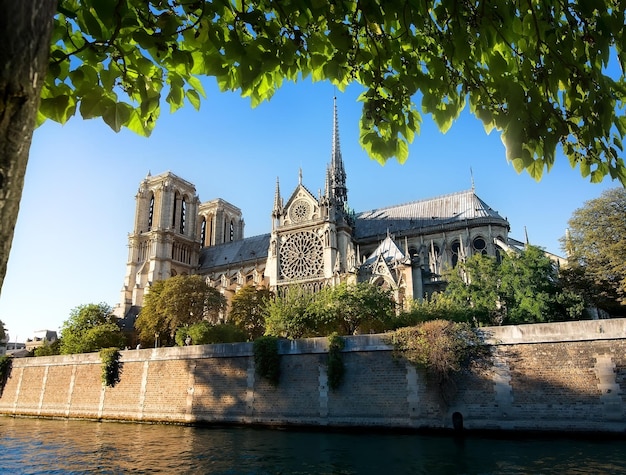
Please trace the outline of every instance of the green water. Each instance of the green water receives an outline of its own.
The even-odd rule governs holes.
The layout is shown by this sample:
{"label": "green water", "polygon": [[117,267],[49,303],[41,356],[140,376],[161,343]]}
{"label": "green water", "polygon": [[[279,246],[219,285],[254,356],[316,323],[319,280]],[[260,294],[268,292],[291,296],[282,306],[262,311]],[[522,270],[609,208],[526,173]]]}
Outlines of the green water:
{"label": "green water", "polygon": [[626,474],[626,440],[577,440],[564,438],[516,439],[434,436],[362,432],[340,433],[241,428],[197,428],[177,426],[24,419],[0,417],[0,474],[36,474],[95,473],[112,474],[135,473],[218,474],[545,474]]}

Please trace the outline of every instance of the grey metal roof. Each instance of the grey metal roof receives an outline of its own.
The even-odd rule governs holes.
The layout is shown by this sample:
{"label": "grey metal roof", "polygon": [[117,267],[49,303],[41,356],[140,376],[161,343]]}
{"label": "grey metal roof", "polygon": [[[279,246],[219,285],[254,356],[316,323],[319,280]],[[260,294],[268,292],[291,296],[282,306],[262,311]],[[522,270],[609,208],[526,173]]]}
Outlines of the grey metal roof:
{"label": "grey metal roof", "polygon": [[258,259],[265,261],[268,255],[268,251],[270,240],[270,234],[264,234],[222,244],[203,248],[200,253],[199,267],[200,271],[207,271],[224,266],[230,266],[249,262],[253,262]]}
{"label": "grey metal roof", "polygon": [[401,234],[414,234],[418,232],[427,232],[429,228],[453,228],[464,224],[470,220],[486,223],[492,223],[508,226],[508,222],[475,194],[473,190],[467,190],[424,200],[358,213],[355,218],[354,235],[355,239],[360,240],[381,236],[389,232],[396,235]]}

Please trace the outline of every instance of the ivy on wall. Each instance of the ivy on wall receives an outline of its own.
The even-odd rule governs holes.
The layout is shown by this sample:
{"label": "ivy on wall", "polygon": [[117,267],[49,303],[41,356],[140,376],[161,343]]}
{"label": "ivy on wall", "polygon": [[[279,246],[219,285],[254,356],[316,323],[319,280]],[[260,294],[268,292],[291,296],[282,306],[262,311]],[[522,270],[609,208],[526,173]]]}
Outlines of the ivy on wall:
{"label": "ivy on wall", "polygon": [[253,344],[254,358],[256,372],[262,377],[266,379],[274,386],[278,385],[280,374],[280,357],[278,353],[278,338],[271,336],[263,336],[255,340]]}
{"label": "ivy on wall", "polygon": [[10,374],[12,366],[12,358],[8,356],[2,356],[0,359],[0,396],[2,395],[4,388]]}
{"label": "ivy on wall", "polygon": [[121,381],[122,364],[119,360],[121,355],[118,349],[114,347],[110,348],[106,348],[101,350],[99,354],[101,359],[102,364],[101,369],[102,367],[101,377],[103,385],[109,387],[113,387]]}
{"label": "ivy on wall", "polygon": [[341,352],[345,346],[345,340],[335,332],[328,337],[329,348],[327,364],[327,368],[328,384],[330,389],[336,390],[342,383],[345,370],[342,354]]}

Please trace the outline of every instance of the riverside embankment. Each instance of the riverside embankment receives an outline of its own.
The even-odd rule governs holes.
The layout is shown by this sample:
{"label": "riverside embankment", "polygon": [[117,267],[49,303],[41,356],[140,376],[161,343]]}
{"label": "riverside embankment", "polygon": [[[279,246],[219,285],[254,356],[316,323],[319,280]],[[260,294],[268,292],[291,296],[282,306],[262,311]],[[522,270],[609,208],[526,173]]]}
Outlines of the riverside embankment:
{"label": "riverside embankment", "polygon": [[321,338],[280,342],[280,382],[276,388],[256,374],[251,343],[132,350],[122,351],[122,379],[115,387],[103,387],[101,380],[101,362],[98,353],[34,358],[16,359],[0,399],[0,414],[24,416],[181,423],[232,423],[243,424],[430,429],[453,428],[453,414],[461,415],[465,429],[484,429],[626,433],[626,319],[603,320],[484,328],[486,339],[493,347],[493,356],[487,366],[459,377],[455,397],[444,404],[436,386],[411,365],[394,357],[382,334],[347,337],[343,357],[345,372],[342,385],[336,390],[329,390],[327,374],[327,339]]}

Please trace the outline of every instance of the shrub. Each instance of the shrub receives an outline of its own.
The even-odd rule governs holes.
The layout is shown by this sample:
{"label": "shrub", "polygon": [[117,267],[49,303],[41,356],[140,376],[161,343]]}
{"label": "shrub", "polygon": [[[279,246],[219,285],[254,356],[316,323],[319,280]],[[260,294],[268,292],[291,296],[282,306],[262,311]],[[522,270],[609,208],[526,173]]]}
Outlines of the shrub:
{"label": "shrub", "polygon": [[99,354],[102,362],[102,370],[101,377],[103,385],[110,387],[114,387],[118,382],[119,384],[122,369],[122,365],[119,361],[120,357],[120,351],[114,347],[112,348],[106,348],[101,350]]}
{"label": "shrub", "polygon": [[392,333],[390,340],[394,347],[394,354],[406,359],[417,367],[425,370],[427,375],[431,377],[439,386],[444,401],[448,398],[452,376],[468,366],[470,362],[477,360],[487,354],[487,348],[478,334],[469,324],[444,320],[433,320],[411,327],[401,328]]}
{"label": "shrub", "polygon": [[56,355],[60,355],[60,347],[61,341],[57,339],[51,343],[44,341],[43,345],[38,347],[34,349],[33,353],[35,357],[39,357]]}
{"label": "shrub", "polygon": [[255,367],[258,374],[268,380],[272,385],[277,386],[279,381],[280,369],[280,357],[278,353],[278,338],[270,336],[265,336],[257,339],[253,344]]}
{"label": "shrub", "polygon": [[207,321],[203,321],[187,326],[178,328],[175,337],[176,344],[184,347],[187,336],[191,337],[191,344],[196,345],[223,343],[230,343],[247,341],[245,332],[233,324],[229,323],[219,324],[214,325]]}

